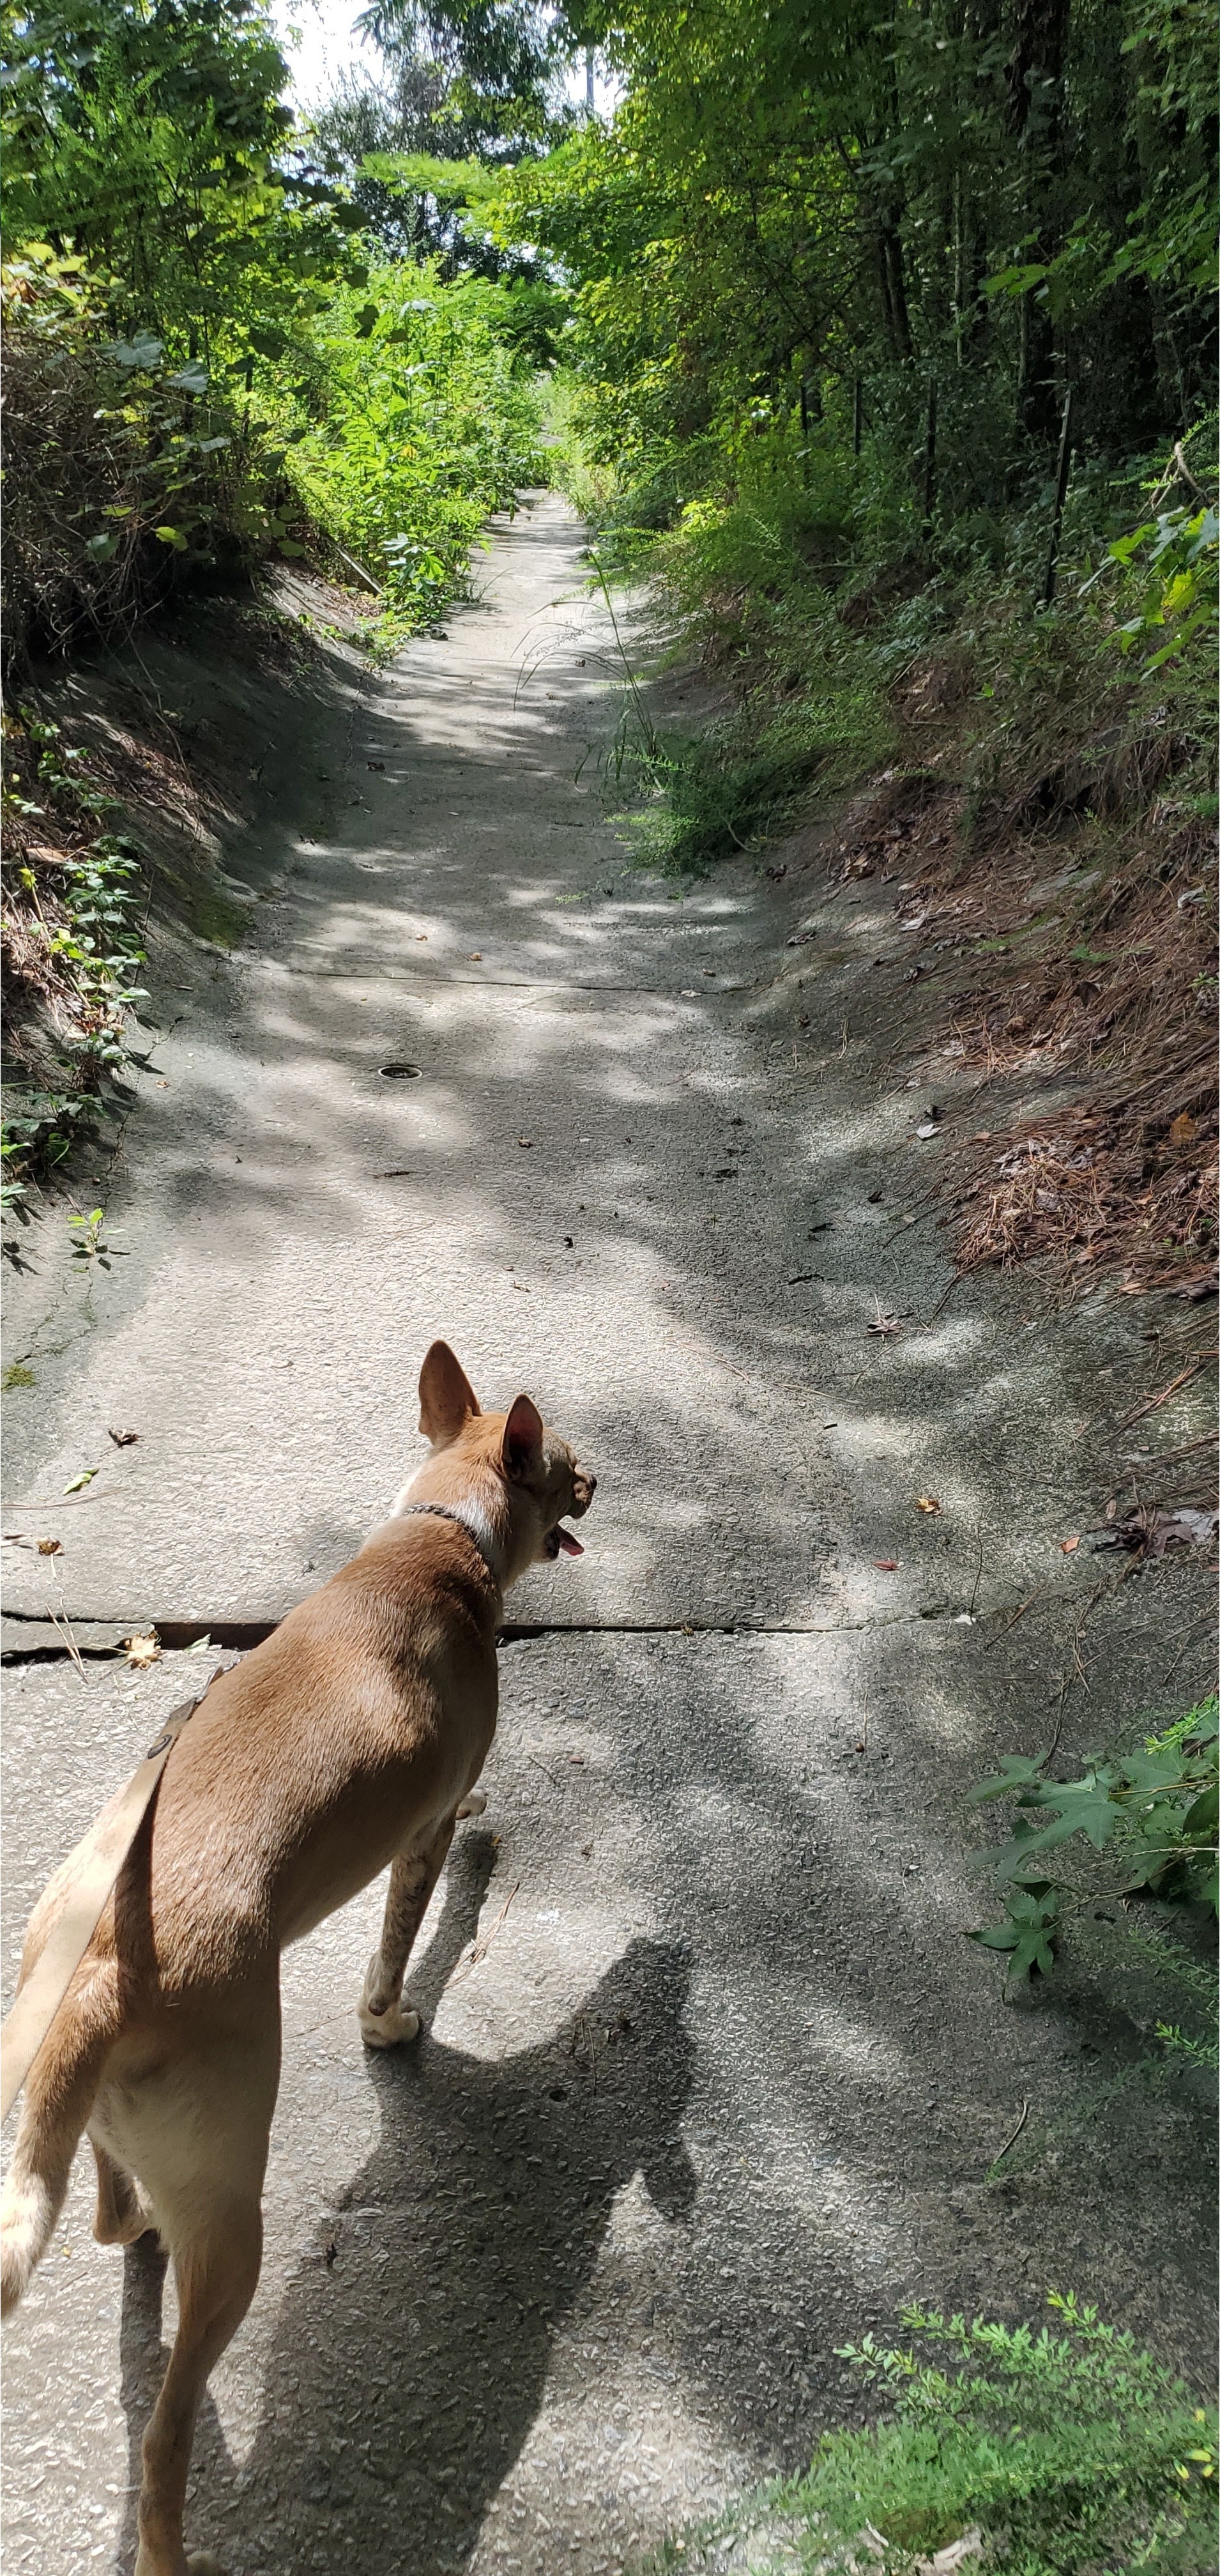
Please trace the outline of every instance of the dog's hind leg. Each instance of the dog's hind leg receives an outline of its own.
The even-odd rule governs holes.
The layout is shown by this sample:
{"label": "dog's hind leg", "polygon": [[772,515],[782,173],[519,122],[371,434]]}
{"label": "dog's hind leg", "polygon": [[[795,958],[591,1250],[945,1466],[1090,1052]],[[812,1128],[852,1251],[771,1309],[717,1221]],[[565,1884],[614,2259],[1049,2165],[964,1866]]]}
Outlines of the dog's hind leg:
{"label": "dog's hind leg", "polygon": [[147,2232],[156,2229],[156,2219],[137,2182],[97,2141],[91,2138],[97,2174],[97,2199],[93,2230],[95,2238],[100,2244],[124,2246],[134,2243]]}
{"label": "dog's hind leg", "polygon": [[455,1818],[451,1814],[425,1849],[397,1858],[393,1864],[379,1950],[370,1962],[357,2015],[365,2045],[382,2048],[415,2039],[420,2027],[419,2015],[400,1994],[405,1967],[453,1837]]}
{"label": "dog's hind leg", "polygon": [[247,1987],[243,2000],[250,2012],[240,2028],[216,2023],[202,2030],[186,2006],[173,2036],[182,2053],[146,2077],[106,2091],[100,2125],[114,2158],[139,2175],[173,2264],[178,2302],[178,2328],[165,2378],[144,2435],[136,2576],[220,2576],[217,2562],[207,2555],[186,2558],[183,2542],[183,2513],[196,2416],[207,2377],[239,2326],[258,2283],[262,2243],[261,2195],[279,2068],[278,1998],[271,1984],[256,1996]]}
{"label": "dog's hind leg", "polygon": [[184,2226],[185,2212],[176,2211],[170,2224],[180,2321],[167,2372],[143,2441],[143,2477],[138,2509],[139,2546],[134,2576],[220,2576],[219,2563],[208,2554],[185,2556],[182,2532],[184,2504],[197,2411],[207,2377],[243,2319],[257,2285],[263,2245],[259,2193],[208,2191],[209,2177],[200,2176],[201,2200]]}

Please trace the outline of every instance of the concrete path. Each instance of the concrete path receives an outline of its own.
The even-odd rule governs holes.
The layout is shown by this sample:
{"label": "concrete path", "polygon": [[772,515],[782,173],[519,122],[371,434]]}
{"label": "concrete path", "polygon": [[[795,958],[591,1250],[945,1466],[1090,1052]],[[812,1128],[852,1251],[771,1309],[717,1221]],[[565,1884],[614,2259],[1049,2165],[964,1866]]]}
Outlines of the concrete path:
{"label": "concrete path", "polygon": [[[432,2028],[402,2059],[368,2060],[352,2012],[381,1891],[323,1926],[286,1964],[286,2065],[267,2197],[268,2257],[253,2314],[215,2376],[197,2451],[189,2537],[247,2569],[600,2576],[740,2482],[801,2458],[857,2398],[834,2350],[912,2298],[1034,2314],[1047,2284],[1073,2287],[1199,2369],[1211,2327],[1194,2222],[1198,2136],[1184,2113],[1147,2132],[1092,2120],[1081,2067],[1132,2042],[1067,1982],[1038,2008],[1002,2006],[994,1963],[960,1937],[982,1911],[962,1793],[999,1751],[1037,1749],[1065,1704],[1068,1743],[1094,1743],[1165,1692],[1182,1705],[1204,1671],[1197,1569],[1173,1565],[1115,1589],[1108,1561],[1060,1550],[1098,1512],[1097,1381],[1142,1367],[1139,1316],[1087,1311],[1065,1326],[1030,1286],[972,1282],[936,1311],[951,1274],[919,1209],[938,1142],[917,1139],[925,1090],[874,1072],[905,965],[887,888],[867,885],[830,907],[798,950],[792,896],[743,864],[685,898],[627,869],[601,779],[622,709],[606,617],[584,599],[578,530],[557,501],[538,499],[496,533],[478,599],[376,681],[350,675],[330,732],[301,732],[320,820],[270,828],[264,861],[279,889],[233,961],[208,958],[174,998],[106,1197],[109,1271],[35,1254],[16,1301],[34,1385],[10,1405],[7,1730],[7,1963],[36,1889],[208,1657],[174,1652],[142,1678],[103,1662],[29,1661],[65,1609],[85,1644],[152,1621],[192,1631],[274,1619],[350,1555],[417,1457],[415,1383],[425,1345],[443,1331],[490,1403],[527,1386],[600,1477],[583,1560],[534,1573],[512,1598],[487,1818],[456,1846],[412,1985]],[[62,2232],[8,2341],[7,2564],[36,2576],[129,2565],[138,2439],[173,2314],[154,2258],[93,2247],[82,2168]],[[1005,2191],[985,2180],[1023,2105],[1076,2138]]]}

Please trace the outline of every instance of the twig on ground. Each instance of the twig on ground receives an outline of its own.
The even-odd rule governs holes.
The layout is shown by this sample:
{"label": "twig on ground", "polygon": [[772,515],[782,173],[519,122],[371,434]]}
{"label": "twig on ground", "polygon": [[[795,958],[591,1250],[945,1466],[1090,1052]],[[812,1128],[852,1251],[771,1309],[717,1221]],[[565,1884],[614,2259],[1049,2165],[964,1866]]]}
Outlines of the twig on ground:
{"label": "twig on ground", "polygon": [[957,1269],[952,1275],[945,1289],[926,1319],[929,1324],[938,1317],[954,1290],[968,1274]]}
{"label": "twig on ground", "polygon": [[982,1521],[981,1516],[976,1533],[977,1549],[977,1563],[975,1579],[968,1607],[968,1616],[973,1616],[982,1577],[984,1548],[983,1541]]}
{"label": "twig on ground", "polygon": [[1162,1470],[1179,1462],[1205,1448],[1211,1449],[1215,1447],[1215,1434],[1211,1432],[1199,1436],[1175,1450],[1147,1462],[1150,1472]]}
{"label": "twig on ground", "polygon": [[1201,1355],[1179,1373],[1166,1387],[1144,1401],[1114,1425],[1110,1437],[1116,1437],[1132,1427],[1147,1414],[1163,1405],[1173,1394],[1189,1382],[1216,1353],[1209,1352]]}
{"label": "twig on ground", "polygon": [[58,1612],[48,1604],[48,1613],[52,1623],[58,1633],[62,1634],[67,1651],[77,1670],[82,1681],[87,1681],[85,1666],[68,1619],[66,1612]]}
{"label": "twig on ground", "polygon": [[1021,2113],[1016,2125],[1004,2144],[992,2160],[992,2172],[1015,2143],[1026,2123],[1028,2117],[1029,2103],[1027,2098],[1023,2103]]}
{"label": "twig on ground", "polygon": [[996,1635],[984,1644],[983,1651],[988,1653],[1043,1594],[1047,1587],[1041,1585],[1036,1591],[1020,1604],[1007,1620],[1004,1627],[997,1631]]}
{"label": "twig on ground", "polygon": [[1200,1631],[1211,1626],[1213,1613],[1209,1609],[1202,1617],[1191,1625],[1179,1650],[1167,1672],[1162,1678],[1158,1688],[1165,1688],[1176,1672],[1181,1662]]}
{"label": "twig on ground", "polygon": [[484,1960],[497,1933],[501,1927],[521,1882],[514,1883],[505,1899],[498,1916],[485,1937],[476,1939],[465,1960],[461,1962],[448,1982],[450,1986],[462,1981]]}

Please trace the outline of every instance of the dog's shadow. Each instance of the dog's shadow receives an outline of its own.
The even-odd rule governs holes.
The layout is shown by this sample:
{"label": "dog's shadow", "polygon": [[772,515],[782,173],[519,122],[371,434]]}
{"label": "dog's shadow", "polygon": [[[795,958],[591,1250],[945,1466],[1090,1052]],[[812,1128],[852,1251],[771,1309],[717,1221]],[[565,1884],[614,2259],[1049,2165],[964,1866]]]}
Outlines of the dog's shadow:
{"label": "dog's shadow", "polygon": [[[383,2109],[380,2144],[334,2208],[319,2215],[314,2252],[289,2281],[265,2373],[260,2426],[238,2482],[213,2407],[206,2399],[196,2441],[187,2545],[215,2548],[230,2571],[359,2565],[362,2576],[444,2576],[469,2556],[488,2505],[522,2448],[541,2403],[555,2327],[571,2309],[596,2264],[616,2194],[638,2173],[656,2208],[675,2219],[691,2205],[696,2185],[678,2131],[689,2088],[692,2048],[683,2022],[690,1971],[682,1950],[636,1939],[570,2020],[546,2044],[499,2061],[475,2059],[425,2036],[420,2046],[367,2061]],[[494,1860],[490,1835],[471,1832],[452,1853],[441,1922],[407,1984],[428,2022],[475,1929]],[[143,2246],[128,2252],[123,2315],[123,2387],[138,2478],[140,2434],[157,2388],[161,2267]]]}

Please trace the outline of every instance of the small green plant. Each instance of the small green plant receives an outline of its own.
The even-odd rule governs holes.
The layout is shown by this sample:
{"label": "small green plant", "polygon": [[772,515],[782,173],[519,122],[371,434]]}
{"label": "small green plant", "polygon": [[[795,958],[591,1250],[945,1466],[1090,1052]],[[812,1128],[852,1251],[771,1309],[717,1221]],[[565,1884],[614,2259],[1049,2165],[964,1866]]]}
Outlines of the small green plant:
{"label": "small green plant", "polygon": [[868,2431],[825,2434],[806,2474],[747,2499],[718,2521],[668,2543],[656,2567],[723,2567],[723,2542],[741,2534],[747,2554],[727,2560],[756,2572],[802,2569],[809,2576],[882,2565],[893,2576],[938,2565],[936,2554],[997,2576],[1128,2576],[1152,2568],[1161,2576],[1201,2576],[1215,2564],[1217,2421],[1168,2370],[1073,2297],[1049,2293],[1056,2331],[906,2308],[901,2320],[913,2343],[885,2349],[870,2336],[839,2351],[889,2403],[886,2415]]}
{"label": "small green plant", "polygon": [[104,1235],[105,1212],[99,1206],[87,1214],[78,1211],[69,1216],[68,1225],[74,1236],[71,1246],[71,1259],[87,1266],[94,1264],[108,1270],[115,1255],[115,1249]]}
{"label": "small green plant", "polygon": [[[1079,1781],[1059,1782],[1043,1777],[1050,1755],[1007,1757],[1000,1771],[971,1792],[971,1804],[1013,1797],[1016,1809],[1013,1835],[993,1857],[1005,1915],[969,1936],[1008,1957],[1008,1979],[1050,1974],[1061,1928],[1069,1913],[1141,1895],[1181,1907],[1218,1904],[1217,1871],[1220,1705],[1215,1694],[1166,1729],[1146,1737],[1139,1749],[1087,1763]],[[1071,1842],[1080,1856],[1085,1875],[1068,1877],[1051,1857]],[[1106,1852],[1107,1869],[1100,1875],[1087,1856]]]}
{"label": "small green plant", "polygon": [[1207,505],[1158,509],[1156,516],[1107,546],[1108,557],[1142,587],[1136,612],[1119,626],[1116,640],[1124,656],[1154,648],[1141,667],[1149,676],[1183,653],[1191,640],[1205,630],[1215,629],[1217,554],[1220,526],[1215,509]]}
{"label": "small green plant", "polygon": [[[52,813],[69,847],[23,862],[18,854],[6,873],[6,939],[11,921],[20,925],[25,956],[16,977],[55,999],[60,1027],[55,1045],[64,1085],[7,1081],[0,1144],[5,1177],[0,1187],[2,1212],[24,1218],[32,1178],[64,1164],[79,1137],[97,1127],[103,1084],[119,1076],[130,1061],[126,1035],[127,1013],[147,996],[135,978],[145,954],[138,916],[144,897],[143,868],[136,845],[122,831],[95,828],[122,813],[91,774],[84,752],[64,746],[61,727],[29,704],[4,725],[8,766],[0,799],[8,820]],[[24,790],[35,783],[40,803]]]}

